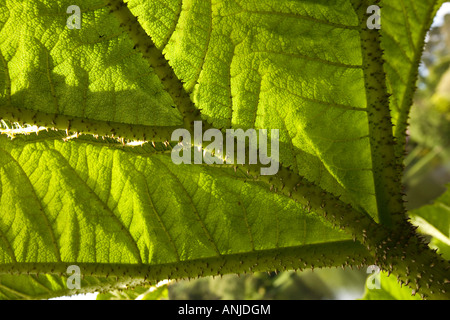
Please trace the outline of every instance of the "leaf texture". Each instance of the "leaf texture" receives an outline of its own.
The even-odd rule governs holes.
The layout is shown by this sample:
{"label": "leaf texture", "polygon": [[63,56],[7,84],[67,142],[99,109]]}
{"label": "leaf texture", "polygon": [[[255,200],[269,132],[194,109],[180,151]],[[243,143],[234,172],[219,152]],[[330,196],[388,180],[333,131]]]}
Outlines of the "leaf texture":
{"label": "leaf texture", "polygon": [[[136,148],[124,147],[110,139],[98,140],[85,136],[64,143],[62,130],[11,140],[0,136],[0,272],[23,272],[28,264],[31,270],[62,273],[66,265],[77,263],[93,271],[93,264],[107,265],[97,276],[101,277],[112,271],[119,276],[116,266],[128,266],[137,272],[157,265],[164,271],[146,280],[159,280],[168,264],[175,277],[197,276],[206,273],[221,273],[220,266],[232,261],[226,272],[244,271],[238,260],[247,254],[251,270],[289,267],[296,268],[314,265],[361,264],[369,259],[366,251],[347,234],[334,228],[326,221],[287,197],[270,192],[269,186],[248,180],[243,172],[197,165],[173,165],[169,149],[162,146]],[[196,0],[146,1],[130,0],[128,6],[149,37],[163,53],[204,119],[219,128],[280,129],[280,160],[282,165],[378,220],[376,181],[369,131],[371,116],[367,105],[360,26],[361,18],[348,0],[321,1],[204,1]],[[102,0],[87,0],[82,5],[82,26],[80,30],[66,28],[68,1],[32,1],[0,0],[0,117],[13,122],[34,124],[75,132],[165,141],[172,128],[183,125],[183,118],[154,69],[136,47],[133,40]],[[396,138],[402,139],[402,128],[406,121],[423,39],[439,2],[398,0],[382,4],[382,46],[385,51],[387,85],[393,96],[390,103]],[[191,261],[193,266],[215,264],[192,272],[176,271],[179,266],[188,266]],[[268,256],[278,253],[283,257],[281,266],[270,265]],[[9,289],[33,295],[24,285]],[[296,254],[305,254],[305,260],[294,260]],[[6,298],[8,289],[0,288]]]}

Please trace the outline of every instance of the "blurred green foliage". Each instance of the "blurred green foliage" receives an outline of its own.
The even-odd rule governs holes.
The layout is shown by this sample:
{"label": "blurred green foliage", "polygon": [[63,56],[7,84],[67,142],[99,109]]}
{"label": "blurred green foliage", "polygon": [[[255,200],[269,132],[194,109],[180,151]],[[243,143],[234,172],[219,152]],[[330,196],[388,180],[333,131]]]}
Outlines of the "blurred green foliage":
{"label": "blurred green foliage", "polygon": [[252,275],[227,275],[222,278],[218,277],[214,278],[210,277],[187,281],[180,281],[169,286],[169,299],[221,299],[225,300],[242,299],[250,300],[257,299],[265,300],[270,299],[280,299],[284,300],[299,299],[305,300],[314,299],[354,299],[362,296],[364,289],[364,283],[367,276],[364,270],[339,269],[333,268],[334,269],[307,270],[300,272],[289,271],[277,273],[256,273]]}
{"label": "blurred green foliage", "polygon": [[430,203],[445,191],[445,185],[450,179],[450,14],[445,16],[443,25],[430,30],[422,61],[420,76],[418,80],[418,87],[410,117],[409,137],[406,152],[404,180],[408,202],[407,208],[411,210]]}

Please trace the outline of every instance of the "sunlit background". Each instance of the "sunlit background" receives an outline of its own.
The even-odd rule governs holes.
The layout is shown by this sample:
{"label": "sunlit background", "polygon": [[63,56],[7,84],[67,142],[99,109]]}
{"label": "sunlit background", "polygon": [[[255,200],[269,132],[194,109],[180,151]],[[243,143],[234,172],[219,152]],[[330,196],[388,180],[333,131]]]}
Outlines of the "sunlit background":
{"label": "sunlit background", "polygon": [[[411,113],[404,178],[408,203],[406,208],[413,209],[432,202],[436,198],[445,191],[445,185],[450,182],[450,2],[446,2],[438,12],[431,29],[427,36],[427,42],[419,71],[418,88]],[[165,296],[171,299],[341,299],[357,299],[362,297],[366,280],[368,275],[365,270],[340,269],[332,268],[311,271],[271,273],[258,273],[251,275],[230,275],[215,278],[209,277],[196,280],[174,282],[169,285]],[[96,299],[97,293],[57,298],[75,300]]]}

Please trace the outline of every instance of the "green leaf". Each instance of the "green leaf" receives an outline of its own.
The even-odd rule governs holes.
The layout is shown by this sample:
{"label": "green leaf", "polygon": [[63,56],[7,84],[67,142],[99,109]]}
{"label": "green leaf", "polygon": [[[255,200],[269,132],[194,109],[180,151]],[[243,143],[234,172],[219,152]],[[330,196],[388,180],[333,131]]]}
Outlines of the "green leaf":
{"label": "green leaf", "polygon": [[142,300],[157,300],[168,299],[168,289],[167,285],[162,286],[158,287],[154,290],[149,290],[146,292],[140,297],[138,297]]}
{"label": "green leaf", "polygon": [[[215,274],[304,268],[367,263],[373,258],[361,244],[316,213],[319,202],[332,203],[343,212],[344,205],[349,204],[347,220],[357,213],[371,223],[392,224],[393,216],[403,214],[398,162],[395,158],[383,68],[387,71],[387,84],[401,108],[394,114],[394,125],[407,115],[423,39],[439,1],[424,1],[422,5],[404,0],[389,5],[413,12],[418,23],[414,26],[382,1],[386,32],[369,32],[366,28],[366,1],[235,1],[128,1],[128,9],[115,0],[107,6],[100,0],[83,1],[81,29],[67,29],[67,9],[72,3],[67,0],[22,2],[0,0],[0,118],[12,122],[32,124],[61,130],[16,137],[13,141],[0,136],[0,273],[48,273],[65,275],[68,265],[78,264],[84,274],[102,279],[113,275],[124,283],[138,282],[142,285],[169,278],[184,278]],[[174,165],[170,158],[171,148],[158,143],[134,148],[117,143],[115,139],[166,142],[175,127],[189,127],[193,119],[199,119],[219,128],[280,129],[280,160],[293,185],[302,177],[311,182],[313,193],[298,191],[294,199],[305,197],[306,207],[281,191],[274,193],[263,179],[252,180],[241,170],[226,166]],[[0,289],[3,298],[12,290],[30,297],[43,296],[33,289],[33,278],[22,276],[24,280]],[[407,65],[410,75],[405,79],[396,78],[395,71],[403,68],[405,59],[397,59],[398,49],[412,59]],[[104,140],[84,136],[64,142],[64,131],[104,136]],[[402,34],[388,40],[398,24],[402,26]],[[357,235],[362,240],[370,230],[360,230]],[[382,64],[380,45],[385,51],[386,64]],[[323,211],[324,215],[336,220],[335,213]],[[51,287],[49,291],[61,294],[63,289]],[[381,110],[372,101],[380,101]]]}
{"label": "green leaf", "polygon": [[365,300],[420,300],[420,297],[417,295],[412,295],[411,289],[406,286],[401,286],[393,275],[388,276],[384,271],[379,274],[380,287],[378,290],[375,286],[373,289],[369,289],[368,282],[370,281],[368,280],[375,281],[369,277],[366,283],[366,290],[364,295],[362,299]]}
{"label": "green leaf", "polygon": [[435,200],[433,204],[424,206],[418,209],[411,211],[409,215],[411,220],[414,225],[418,226],[418,230],[423,233],[432,236],[432,246],[439,248],[446,259],[450,259],[449,251],[450,249],[450,191],[448,190],[441,196]]}
{"label": "green leaf", "polygon": [[[328,191],[344,195],[346,200],[357,203],[376,216],[375,201],[364,96],[360,94],[364,89],[357,17],[347,1],[311,3],[282,1],[275,4],[271,1],[218,3],[211,7],[211,3],[202,0],[183,4],[186,8],[176,15],[182,5],[180,1],[159,2],[139,6],[135,0],[129,4],[134,15],[141,17],[142,25],[158,45],[164,42],[178,17],[177,25],[164,50],[177,75],[189,86],[198,82],[191,96],[204,117],[217,127],[280,129],[281,149],[280,161]],[[11,106],[24,112],[19,117],[11,111],[10,117],[36,119],[39,124],[67,129],[69,121],[72,131],[85,131],[74,124],[80,117],[89,122],[89,129],[104,135],[120,123],[147,126],[170,126],[180,124],[181,120],[144,57],[134,50],[132,41],[100,1],[85,1],[81,30],[69,30],[65,25],[69,1],[35,2],[28,5],[41,19],[29,19],[22,23],[22,7],[6,1],[5,22],[0,37],[7,39],[0,47],[11,81]],[[200,21],[209,18],[212,24],[206,29]],[[154,24],[162,16],[166,21]],[[16,25],[20,25],[23,31],[17,32]],[[94,60],[83,57],[97,56]],[[13,36],[22,33],[20,38]]]}
{"label": "green leaf", "polygon": [[69,296],[74,294],[89,293],[101,290],[103,291],[116,290],[116,288],[125,288],[128,286],[135,286],[140,285],[140,282],[133,281],[133,279],[127,279],[124,281],[119,281],[115,278],[107,278],[103,277],[87,276],[81,279],[80,283],[81,289],[69,289],[67,285],[68,277],[51,274],[27,275],[26,274],[16,275],[2,274],[0,277],[0,300],[15,300],[46,299],[63,296]]}
{"label": "green leaf", "polygon": [[97,300],[160,300],[168,298],[168,284],[164,284],[150,287],[138,287],[133,289],[123,290],[117,290],[97,295]]}
{"label": "green leaf", "polygon": [[418,67],[422,54],[426,34],[430,26],[437,11],[444,1],[425,0],[425,1],[383,1],[384,12],[389,11],[389,13],[382,16],[382,45],[385,52],[386,59],[384,66],[387,76],[387,83],[389,91],[392,95],[390,102],[390,107],[392,115],[392,121],[394,125],[394,135],[398,139],[397,152],[398,156],[402,156],[404,148],[409,111],[411,107],[414,93],[416,88],[415,83],[418,76]]}
{"label": "green leaf", "polygon": [[[272,193],[268,188],[246,180],[243,173],[203,166],[173,165],[167,151],[154,151],[151,147],[127,151],[117,144],[107,146],[92,139],[63,142],[59,133],[43,132],[36,136],[22,136],[10,141],[4,136],[0,137],[0,157],[1,205],[10,213],[1,219],[0,271],[18,271],[39,272],[40,269],[66,274],[66,268],[71,264],[80,265],[82,275],[96,274],[102,276],[136,277],[142,280],[162,280],[168,277],[177,278],[211,274],[236,268],[241,271],[281,269],[285,267],[303,268],[312,264],[319,266],[351,263],[346,257],[351,254],[354,262],[361,263],[363,259],[370,259],[362,246],[350,240],[348,235],[334,229],[320,217],[307,211],[288,198]],[[182,271],[182,266],[192,266],[192,271]],[[17,291],[28,290],[18,284]],[[103,269],[96,269],[97,264],[105,265]]]}

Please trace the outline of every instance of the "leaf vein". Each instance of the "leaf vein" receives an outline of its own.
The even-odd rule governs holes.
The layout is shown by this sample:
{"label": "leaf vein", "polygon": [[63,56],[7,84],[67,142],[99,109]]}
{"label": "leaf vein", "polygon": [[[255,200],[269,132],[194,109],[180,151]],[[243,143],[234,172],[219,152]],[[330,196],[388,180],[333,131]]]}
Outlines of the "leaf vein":
{"label": "leaf vein", "polygon": [[213,246],[213,247],[217,254],[217,256],[221,256],[221,254],[217,246],[210,233],[206,227],[204,222],[199,213],[195,205],[191,196],[188,192],[183,184],[182,184],[177,175],[175,175],[165,163],[157,158],[155,158],[161,165],[165,167],[170,176],[178,183],[183,191],[183,192],[187,197],[189,200],[194,213],[195,213],[197,220],[200,224],[203,230],[209,241]]}
{"label": "leaf vein", "polygon": [[51,151],[61,156],[58,158],[62,158],[67,165],[68,169],[72,171],[79,179],[90,192],[94,197],[103,207],[103,208],[109,215],[121,228],[121,229],[129,239],[135,251],[136,257],[139,263],[142,264],[142,260],[140,254],[140,252],[138,248],[137,243],[132,236],[129,230],[123,223],[114,213],[108,206],[107,204],[102,201],[98,195],[87,183],[80,175],[75,168],[72,167],[69,162],[60,151],[55,149]]}
{"label": "leaf vein", "polygon": [[45,222],[46,226],[49,231],[52,243],[53,243],[56,256],[58,262],[61,262],[60,249],[57,244],[54,232],[45,213],[45,210],[40,200],[37,195],[34,187],[29,177],[19,162],[9,153],[5,150],[1,148],[0,147],[0,151],[1,151],[17,165],[17,166],[23,174],[29,184],[30,189],[35,199],[39,206],[39,212],[43,218]]}

